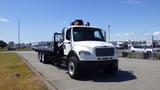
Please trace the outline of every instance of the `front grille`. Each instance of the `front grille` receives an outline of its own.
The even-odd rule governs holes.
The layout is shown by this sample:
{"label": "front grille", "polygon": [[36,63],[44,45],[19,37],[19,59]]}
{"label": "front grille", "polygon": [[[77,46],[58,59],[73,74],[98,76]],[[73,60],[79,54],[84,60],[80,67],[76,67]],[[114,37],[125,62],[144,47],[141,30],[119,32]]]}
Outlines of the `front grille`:
{"label": "front grille", "polygon": [[96,51],[96,56],[113,56],[115,51],[114,48],[96,48],[95,53]]}

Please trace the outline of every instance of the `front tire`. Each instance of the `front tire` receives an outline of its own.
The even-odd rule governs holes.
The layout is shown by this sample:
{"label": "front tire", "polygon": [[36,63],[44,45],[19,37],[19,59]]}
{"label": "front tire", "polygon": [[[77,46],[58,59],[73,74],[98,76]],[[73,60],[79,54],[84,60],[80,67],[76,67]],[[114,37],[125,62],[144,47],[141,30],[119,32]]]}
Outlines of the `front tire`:
{"label": "front tire", "polygon": [[75,79],[79,77],[80,75],[80,71],[79,62],[77,57],[69,57],[68,66],[68,72],[70,77]]}

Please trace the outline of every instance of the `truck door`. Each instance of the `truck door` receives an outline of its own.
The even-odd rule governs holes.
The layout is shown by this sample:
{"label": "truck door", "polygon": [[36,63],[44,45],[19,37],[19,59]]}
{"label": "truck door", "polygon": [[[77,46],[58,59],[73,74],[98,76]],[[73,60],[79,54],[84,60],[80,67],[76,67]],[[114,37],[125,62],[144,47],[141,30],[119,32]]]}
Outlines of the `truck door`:
{"label": "truck door", "polygon": [[64,45],[64,55],[68,55],[68,54],[71,49],[71,29],[68,29],[65,34]]}
{"label": "truck door", "polygon": [[54,33],[54,44],[53,42],[54,48],[54,53],[57,54],[58,48],[58,43],[62,42],[63,38],[61,33]]}

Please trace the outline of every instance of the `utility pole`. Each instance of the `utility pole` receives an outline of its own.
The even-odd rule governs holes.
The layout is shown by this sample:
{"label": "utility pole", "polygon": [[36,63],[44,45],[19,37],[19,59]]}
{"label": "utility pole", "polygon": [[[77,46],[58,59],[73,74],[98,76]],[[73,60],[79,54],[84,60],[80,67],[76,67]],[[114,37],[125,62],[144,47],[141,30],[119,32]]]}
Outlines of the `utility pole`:
{"label": "utility pole", "polygon": [[20,19],[18,17],[18,47],[20,50]]}
{"label": "utility pole", "polygon": [[108,25],[108,39],[110,43],[110,25]]}
{"label": "utility pole", "polygon": [[152,60],[154,60],[154,36],[152,34]]}

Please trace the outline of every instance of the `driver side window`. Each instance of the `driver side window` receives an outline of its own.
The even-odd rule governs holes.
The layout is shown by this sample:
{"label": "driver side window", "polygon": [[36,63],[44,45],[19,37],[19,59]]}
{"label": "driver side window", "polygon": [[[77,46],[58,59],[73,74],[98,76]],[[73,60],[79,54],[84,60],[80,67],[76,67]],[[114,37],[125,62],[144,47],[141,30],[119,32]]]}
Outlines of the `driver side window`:
{"label": "driver side window", "polygon": [[101,39],[101,36],[99,32],[97,30],[96,32],[95,30],[94,35],[96,39]]}
{"label": "driver side window", "polygon": [[71,40],[71,29],[68,29],[66,32],[66,38],[67,40]]}

